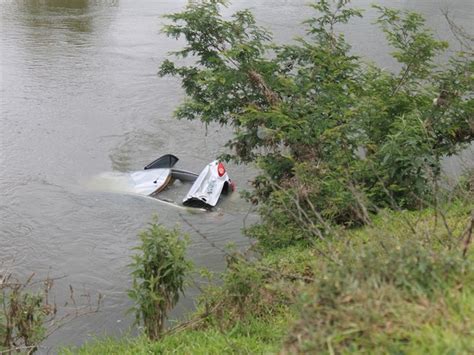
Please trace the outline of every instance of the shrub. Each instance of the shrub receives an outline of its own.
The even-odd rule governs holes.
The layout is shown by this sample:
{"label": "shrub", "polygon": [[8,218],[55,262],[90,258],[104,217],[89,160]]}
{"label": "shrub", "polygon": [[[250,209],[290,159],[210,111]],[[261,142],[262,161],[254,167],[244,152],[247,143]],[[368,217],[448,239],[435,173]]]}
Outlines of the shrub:
{"label": "shrub", "polygon": [[135,313],[137,323],[143,322],[147,336],[151,339],[158,339],[163,332],[165,319],[169,310],[173,308],[178,301],[180,293],[183,293],[186,277],[191,268],[191,264],[185,257],[187,239],[181,237],[178,229],[169,230],[156,221],[150,224],[149,228],[139,234],[141,244],[134,249],[139,252],[133,256],[133,261],[130,265],[132,272],[133,283],[132,288],[129,292],[129,297],[136,303],[132,309]]}
{"label": "shrub", "polygon": [[199,302],[199,309],[198,314],[205,322],[201,323],[207,327],[213,325],[222,331],[231,329],[241,324],[245,324],[254,320],[271,320],[271,315],[281,314],[288,301],[287,295],[278,288],[274,288],[276,280],[272,277],[272,269],[262,268],[262,264],[258,261],[250,261],[239,257],[235,257],[228,263],[228,268],[223,275],[223,285],[207,287],[201,296]]}
{"label": "shrub", "polygon": [[0,312],[0,352],[4,351],[8,353],[12,349],[24,350],[29,353],[33,353],[41,341],[45,340],[47,328],[45,324],[55,312],[55,307],[48,305],[47,298],[47,292],[31,292],[26,289],[30,282],[22,283],[9,277],[8,281],[0,279]]}
{"label": "shrub", "polygon": [[[261,206],[262,222],[270,230],[283,223],[292,231],[293,239],[275,232],[277,246],[298,242],[308,230],[300,221],[300,210],[315,210],[326,222],[352,226],[368,223],[368,214],[380,208],[419,208],[422,202],[432,200],[433,186],[439,177],[441,157],[456,153],[473,139],[472,119],[474,108],[472,97],[474,81],[472,51],[453,56],[448,63],[435,66],[434,59],[448,46],[445,42],[435,39],[420,15],[376,6],[379,16],[377,22],[395,51],[391,54],[400,64],[401,70],[395,74],[365,63],[351,52],[350,45],[334,29],[363,14],[360,10],[347,6],[348,0],[319,0],[311,4],[314,15],[305,22],[307,36],[289,44],[274,44],[269,32],[258,26],[251,12],[247,10],[237,12],[226,20],[220,12],[225,0],[203,0],[190,3],[184,11],[166,16],[172,22],[163,29],[172,38],[185,38],[185,48],[173,54],[178,58],[190,57],[192,64],[180,66],[168,59],[161,66],[160,74],[178,76],[189,98],[175,111],[178,118],[199,119],[206,123],[215,122],[232,126],[235,134],[228,144],[232,151],[225,157],[239,162],[256,163],[262,172],[254,181],[254,190],[247,198]],[[324,225],[318,218],[309,216],[316,229]]]}
{"label": "shrub", "polygon": [[[6,268],[0,271],[0,353],[8,353],[19,352],[31,354],[35,352],[44,340],[58,329],[76,318],[99,311],[102,297],[99,293],[96,306],[91,303],[92,299],[89,294],[84,294],[87,298],[87,302],[80,304],[75,302],[73,286],[69,286],[72,309],[66,310],[67,303],[59,311],[55,303],[51,303],[51,293],[54,283],[54,279],[50,278],[35,281],[33,273],[27,280],[22,280],[16,277]],[[56,318],[58,311],[61,316]]]}

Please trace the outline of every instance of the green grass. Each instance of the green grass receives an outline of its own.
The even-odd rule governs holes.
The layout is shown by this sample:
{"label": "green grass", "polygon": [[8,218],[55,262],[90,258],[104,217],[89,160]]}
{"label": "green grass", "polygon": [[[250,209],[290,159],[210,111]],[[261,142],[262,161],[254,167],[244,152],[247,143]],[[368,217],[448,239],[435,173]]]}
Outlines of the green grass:
{"label": "green grass", "polygon": [[455,204],[436,218],[432,209],[419,212],[384,212],[375,218],[373,225],[355,230],[347,231],[341,239],[335,241],[330,245],[335,256],[336,264],[320,259],[315,266],[315,282],[307,285],[296,303],[299,308],[299,318],[293,325],[285,342],[285,349],[290,352],[305,352],[325,354],[340,353],[389,354],[474,354],[474,270],[472,249],[466,258],[462,257],[462,234],[468,224],[473,204]]}
{"label": "green grass", "polygon": [[244,322],[238,322],[235,326],[223,333],[216,327],[200,330],[188,330],[166,337],[160,341],[152,342],[143,337],[119,339],[107,338],[88,343],[79,348],[62,349],[59,354],[168,354],[267,354],[276,353],[280,348],[282,339],[286,333],[288,325],[288,319],[281,315],[273,318],[271,322],[248,319]]}

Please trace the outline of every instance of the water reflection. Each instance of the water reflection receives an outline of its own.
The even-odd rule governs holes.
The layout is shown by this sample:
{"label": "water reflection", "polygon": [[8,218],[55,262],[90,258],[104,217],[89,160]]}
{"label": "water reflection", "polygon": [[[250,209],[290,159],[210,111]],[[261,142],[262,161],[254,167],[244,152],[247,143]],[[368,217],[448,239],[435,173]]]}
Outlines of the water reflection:
{"label": "water reflection", "polygon": [[[105,23],[100,23],[103,18],[102,16],[97,16],[97,13],[105,9],[109,10],[118,7],[118,0],[102,1],[78,0],[26,0],[16,2],[17,11],[14,14],[17,20],[23,24],[25,29],[29,32],[29,36],[39,43],[45,45],[54,44],[53,39],[58,39],[63,42],[79,45],[84,44],[85,38],[80,34],[89,34],[95,31],[100,31]],[[57,38],[60,34],[61,38]]]}
{"label": "water reflection", "polygon": [[61,28],[70,30],[72,32],[92,32],[93,28],[93,18],[90,14],[91,10],[91,2],[88,0],[32,0],[19,2],[18,5],[22,15],[21,18],[27,27],[34,28],[42,27],[51,28]]}
{"label": "water reflection", "polygon": [[[37,109],[45,108],[45,100],[51,102],[54,109],[58,109],[80,91],[90,91],[93,78],[104,64],[97,60],[97,48],[104,48],[109,42],[109,29],[116,19],[119,1],[66,0],[22,0],[1,4],[2,35],[2,66],[9,69],[5,71],[5,88],[10,80],[9,91],[20,100],[36,100]],[[61,92],[69,94],[60,99]],[[17,85],[20,77],[22,85]],[[18,111],[12,111],[15,116]]]}

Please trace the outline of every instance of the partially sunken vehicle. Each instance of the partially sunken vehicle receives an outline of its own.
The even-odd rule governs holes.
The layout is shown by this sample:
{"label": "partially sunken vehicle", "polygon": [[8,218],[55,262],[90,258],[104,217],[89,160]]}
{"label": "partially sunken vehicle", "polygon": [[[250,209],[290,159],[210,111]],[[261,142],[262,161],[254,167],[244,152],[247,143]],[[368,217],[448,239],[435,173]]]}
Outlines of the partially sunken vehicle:
{"label": "partially sunken vehicle", "polygon": [[235,189],[234,184],[229,177],[223,163],[216,160],[206,165],[200,174],[174,168],[179,159],[175,155],[167,154],[157,159],[144,167],[144,170],[131,173],[131,178],[135,193],[159,198],[159,194],[176,180],[193,183],[189,191],[182,202],[184,206],[210,209],[216,206],[222,193],[226,194]]}

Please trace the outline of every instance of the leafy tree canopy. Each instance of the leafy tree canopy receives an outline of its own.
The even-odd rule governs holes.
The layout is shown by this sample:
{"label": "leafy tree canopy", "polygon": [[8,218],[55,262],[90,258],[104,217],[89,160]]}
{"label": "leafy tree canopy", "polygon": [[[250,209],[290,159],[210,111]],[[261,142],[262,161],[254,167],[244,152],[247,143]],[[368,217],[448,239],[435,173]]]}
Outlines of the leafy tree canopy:
{"label": "leafy tree canopy", "polygon": [[264,222],[273,227],[295,225],[295,215],[300,216],[302,210],[311,210],[321,218],[308,217],[317,226],[326,221],[347,224],[367,223],[367,213],[379,207],[415,208],[432,195],[432,183],[440,176],[440,159],[456,153],[473,140],[473,104],[474,64],[472,50],[459,53],[443,65],[434,65],[436,57],[448,47],[446,42],[435,39],[419,14],[376,6],[378,13],[377,23],[393,50],[392,55],[401,65],[401,71],[394,73],[385,71],[375,65],[366,63],[350,51],[351,47],[335,27],[363,15],[362,11],[348,6],[349,0],[319,0],[312,3],[313,16],[304,22],[307,34],[289,44],[276,44],[268,31],[257,25],[250,10],[239,11],[226,19],[220,12],[227,4],[222,0],[201,0],[188,3],[184,11],[166,16],[171,22],[163,30],[169,37],[185,39],[185,48],[173,54],[175,59],[162,62],[160,75],[178,76],[188,97],[176,111],[177,118],[198,119],[206,123],[215,122],[234,127],[234,136],[228,143],[231,153],[223,158],[245,163],[256,162],[262,172],[254,181],[255,190],[247,197],[260,205]]}

